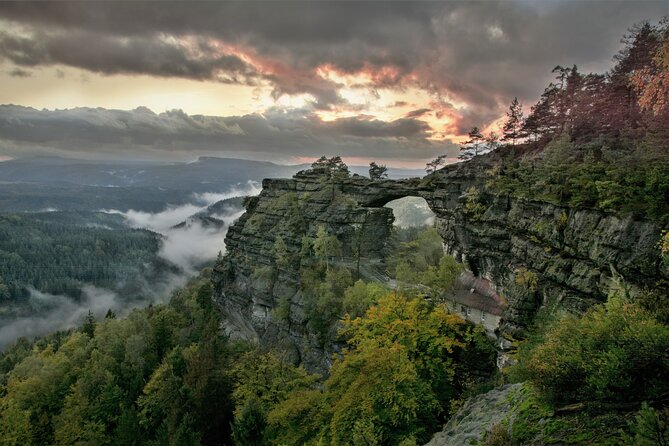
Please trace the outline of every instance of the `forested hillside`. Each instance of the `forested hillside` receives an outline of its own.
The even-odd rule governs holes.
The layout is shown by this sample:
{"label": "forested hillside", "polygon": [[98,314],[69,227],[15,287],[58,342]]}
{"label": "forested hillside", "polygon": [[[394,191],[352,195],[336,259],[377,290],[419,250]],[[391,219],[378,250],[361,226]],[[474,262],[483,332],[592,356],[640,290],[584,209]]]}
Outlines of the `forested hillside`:
{"label": "forested hillside", "polygon": [[[581,73],[577,66],[553,68],[555,77],[526,117],[517,99],[510,105],[501,134],[484,134],[476,127],[470,131],[470,138],[462,147],[462,156],[467,159],[473,151],[481,154],[500,147],[501,164],[489,172],[492,192],[578,208],[591,208],[658,221],[663,224],[669,223],[669,89],[666,84],[669,68],[669,29],[666,20],[658,25],[642,23],[635,26],[623,37],[624,47],[614,58],[615,66],[607,73]],[[445,156],[428,163],[428,172],[444,163]]]}
{"label": "forested hillside", "polygon": [[[102,321],[89,320],[76,331],[51,335],[33,342],[22,340],[2,355],[0,441],[4,444],[70,444],[74,443],[117,444],[291,444],[312,443],[321,438],[336,445],[353,435],[361,441],[414,444],[424,442],[460,403],[462,397],[490,380],[494,367],[494,349],[482,330],[413,294],[416,277],[432,275],[435,288],[451,286],[459,270],[453,263],[441,261],[440,241],[433,230],[406,230],[398,232],[394,266],[403,285],[397,293],[373,283],[332,281],[347,276],[341,267],[325,269],[325,262],[314,265],[314,274],[327,276],[319,286],[321,298],[314,294],[313,327],[325,327],[345,313],[350,315],[339,324],[338,342],[347,344],[328,376],[312,375],[272,352],[258,350],[251,344],[231,342],[219,329],[220,317],[213,304],[209,269],[173,295],[169,304],[135,311],[122,320],[111,315]],[[437,271],[448,266],[455,272],[439,280]],[[332,318],[324,320],[324,308]]]}
{"label": "forested hillside", "polygon": [[4,304],[25,302],[30,296],[30,288],[46,293],[70,296],[76,300],[80,297],[82,284],[90,284],[115,290],[127,294],[141,293],[148,282],[157,281],[167,272],[174,271],[174,267],[157,255],[161,236],[146,230],[128,228],[122,216],[102,213],[74,213],[50,212],[34,214],[0,214],[0,298]]}

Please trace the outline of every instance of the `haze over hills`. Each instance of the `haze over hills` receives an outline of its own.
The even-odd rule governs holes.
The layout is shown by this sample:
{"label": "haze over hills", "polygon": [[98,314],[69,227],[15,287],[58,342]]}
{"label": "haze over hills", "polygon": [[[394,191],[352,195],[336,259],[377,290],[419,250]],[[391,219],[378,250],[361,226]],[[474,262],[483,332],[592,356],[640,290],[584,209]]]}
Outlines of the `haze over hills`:
{"label": "haze over hills", "polygon": [[[269,162],[213,157],[200,157],[195,162],[95,161],[55,157],[29,157],[0,162],[0,211],[15,212],[51,209],[68,210],[95,210],[106,208],[125,210],[131,209],[158,212],[167,204],[179,205],[193,201],[193,194],[225,191],[239,184],[244,184],[250,181],[260,182],[263,178],[286,178],[309,166],[305,164],[295,165],[281,165]],[[424,170],[389,168],[389,177],[398,178],[424,175]],[[367,176],[367,166],[351,167],[352,172]]]}
{"label": "haze over hills", "polygon": [[[200,156],[195,162],[95,161],[50,156],[13,159],[0,163],[0,229],[9,239],[16,238],[19,244],[0,243],[0,320],[4,327],[0,332],[0,347],[13,342],[17,337],[38,335],[78,324],[89,309],[100,318],[108,309],[122,316],[133,308],[164,300],[171,290],[182,284],[225,249],[224,238],[228,228],[243,212],[242,198],[259,193],[261,179],[288,177],[309,165],[286,166],[268,162]],[[399,178],[424,172],[406,169],[391,169],[390,174]],[[69,261],[76,238],[81,240],[77,261]],[[404,210],[405,215],[423,221],[427,217]],[[131,248],[123,244],[124,239],[137,239]],[[351,169],[366,175],[366,166]],[[130,249],[134,254],[129,258],[126,254]]]}

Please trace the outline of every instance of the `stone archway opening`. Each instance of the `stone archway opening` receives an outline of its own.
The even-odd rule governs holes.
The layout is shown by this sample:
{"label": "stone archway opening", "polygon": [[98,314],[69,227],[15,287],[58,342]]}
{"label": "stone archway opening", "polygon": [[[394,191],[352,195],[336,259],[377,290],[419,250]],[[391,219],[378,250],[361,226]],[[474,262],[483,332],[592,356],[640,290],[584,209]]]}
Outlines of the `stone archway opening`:
{"label": "stone archway opening", "polygon": [[435,222],[435,214],[430,208],[427,202],[424,198],[417,196],[407,196],[390,201],[383,206],[392,209],[394,217],[394,226],[402,229],[411,228],[416,228],[426,226],[433,226]]}
{"label": "stone archway opening", "polygon": [[[503,309],[500,298],[490,282],[477,276],[476,271],[464,270],[452,288],[440,297],[441,302],[451,312],[475,324],[483,326],[489,336],[495,339],[495,331],[499,325]],[[419,238],[424,242],[432,239],[435,245],[429,250],[427,245],[421,244],[418,249],[421,253],[432,254],[431,266],[436,267],[436,261],[446,254],[441,236],[434,228],[436,216],[425,199],[419,196],[409,195],[400,198],[396,198],[387,202],[383,207],[392,209],[394,218],[393,243],[397,244]],[[425,234],[425,231],[433,231],[432,237],[420,237],[420,233]]]}

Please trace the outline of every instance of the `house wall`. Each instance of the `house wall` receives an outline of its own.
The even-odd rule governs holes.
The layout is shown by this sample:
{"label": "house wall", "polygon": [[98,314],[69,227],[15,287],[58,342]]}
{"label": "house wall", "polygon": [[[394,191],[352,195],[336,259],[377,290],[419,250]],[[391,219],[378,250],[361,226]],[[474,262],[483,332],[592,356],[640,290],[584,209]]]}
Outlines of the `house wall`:
{"label": "house wall", "polygon": [[[487,312],[452,301],[447,301],[446,305],[449,311],[460,316],[464,319],[469,321],[477,325],[483,326],[489,336],[495,337],[494,331],[499,327],[501,317]],[[483,314],[483,320],[481,317]]]}

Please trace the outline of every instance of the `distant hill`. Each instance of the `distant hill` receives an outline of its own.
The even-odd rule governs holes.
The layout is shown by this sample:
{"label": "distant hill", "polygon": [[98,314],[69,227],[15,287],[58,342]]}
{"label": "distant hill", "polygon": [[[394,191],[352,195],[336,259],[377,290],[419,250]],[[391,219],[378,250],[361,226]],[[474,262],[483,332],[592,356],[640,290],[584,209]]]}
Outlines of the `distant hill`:
{"label": "distant hill", "polygon": [[[269,162],[217,157],[201,157],[194,162],[165,163],[161,162],[115,161],[96,161],[51,157],[34,157],[14,159],[0,163],[0,182],[67,183],[86,186],[111,187],[140,187],[188,190],[195,192],[207,192],[250,180],[260,181],[264,178],[290,177],[298,171],[310,167],[306,164],[294,165],[281,165]],[[398,169],[391,168],[388,175],[393,178],[415,176],[422,176],[423,172],[418,170]],[[367,166],[351,166],[350,171],[362,175],[367,175]]]}
{"label": "distant hill", "polygon": [[288,177],[306,166],[284,166],[267,162],[223,158],[203,157],[194,162],[186,163],[92,161],[51,157],[36,157],[11,160],[0,163],[0,181],[7,182],[54,183],[60,184],[66,183],[84,186],[157,188],[177,190],[188,190],[192,192],[206,192],[223,189],[240,182],[251,180],[259,181],[266,177]]}
{"label": "distant hill", "polygon": [[[101,209],[116,209],[124,211],[131,209],[153,212],[161,211],[166,204],[177,205],[193,202],[193,194],[209,192],[226,192],[241,185],[247,185],[249,181],[260,181],[265,178],[275,178],[290,177],[298,171],[308,168],[306,164],[286,166],[269,162],[213,157],[201,157],[194,162],[171,163],[116,161],[95,161],[53,157],[31,157],[0,162],[0,212],[34,212],[48,210],[79,211],[95,211]],[[394,178],[421,176],[422,171],[402,169],[389,169],[389,177]],[[367,176],[367,166],[352,166],[351,172]]]}

